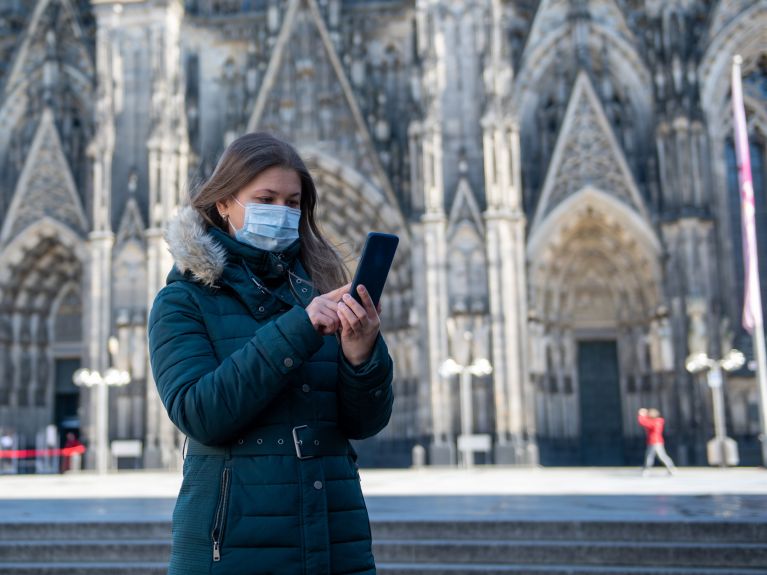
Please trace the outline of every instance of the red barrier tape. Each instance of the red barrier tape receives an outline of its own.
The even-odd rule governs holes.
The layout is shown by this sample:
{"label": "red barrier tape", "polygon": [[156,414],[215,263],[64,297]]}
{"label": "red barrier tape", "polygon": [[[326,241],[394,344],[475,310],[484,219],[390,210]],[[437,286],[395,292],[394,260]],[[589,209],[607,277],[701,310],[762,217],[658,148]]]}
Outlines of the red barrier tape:
{"label": "red barrier tape", "polygon": [[77,454],[83,454],[86,450],[85,446],[75,446],[75,447],[56,449],[36,450],[0,450],[0,459],[21,459],[34,458],[40,456],[54,456],[58,455],[63,456],[71,456]]}

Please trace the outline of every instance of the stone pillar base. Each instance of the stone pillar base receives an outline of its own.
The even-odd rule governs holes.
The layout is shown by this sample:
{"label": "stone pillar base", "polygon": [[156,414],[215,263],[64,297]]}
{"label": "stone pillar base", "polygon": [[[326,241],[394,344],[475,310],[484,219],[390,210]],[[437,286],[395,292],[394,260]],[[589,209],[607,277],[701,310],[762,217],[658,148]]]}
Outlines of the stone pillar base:
{"label": "stone pillar base", "polygon": [[499,443],[495,445],[494,454],[494,463],[500,465],[523,465],[534,466],[539,464],[539,455],[537,446],[534,442],[520,440],[507,443]]}
{"label": "stone pillar base", "polygon": [[456,465],[456,455],[455,446],[451,443],[432,443],[429,447],[429,465]]}
{"label": "stone pillar base", "polygon": [[162,455],[161,451],[158,447],[153,446],[147,447],[144,451],[144,459],[143,463],[145,469],[163,469],[162,459]]}
{"label": "stone pillar base", "polygon": [[181,469],[182,465],[182,455],[179,449],[173,448],[149,447],[144,450],[144,469],[159,469],[167,471],[177,471]]}

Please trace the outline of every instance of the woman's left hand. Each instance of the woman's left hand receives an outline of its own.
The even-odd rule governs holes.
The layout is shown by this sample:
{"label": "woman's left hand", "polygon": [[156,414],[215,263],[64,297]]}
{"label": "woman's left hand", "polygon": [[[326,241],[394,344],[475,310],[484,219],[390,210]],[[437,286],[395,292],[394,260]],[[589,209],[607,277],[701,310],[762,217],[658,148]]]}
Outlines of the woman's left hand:
{"label": "woman's left hand", "polygon": [[380,321],[379,316],[380,304],[377,309],[364,286],[358,286],[358,293],[362,302],[362,306],[348,293],[344,294],[338,305],[338,315],[341,325],[340,333],[342,350],[348,362],[354,366],[364,363],[370,356],[380,328]]}

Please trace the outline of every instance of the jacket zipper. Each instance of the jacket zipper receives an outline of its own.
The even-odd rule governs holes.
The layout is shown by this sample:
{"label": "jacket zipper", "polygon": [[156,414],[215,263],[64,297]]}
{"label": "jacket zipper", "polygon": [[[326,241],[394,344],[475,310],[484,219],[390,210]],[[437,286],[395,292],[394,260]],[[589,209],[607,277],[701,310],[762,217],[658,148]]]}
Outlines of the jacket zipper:
{"label": "jacket zipper", "polygon": [[228,497],[230,475],[231,471],[230,468],[225,468],[223,472],[219,499],[214,520],[211,537],[213,544],[213,561],[217,562],[221,560],[220,551],[220,546],[222,538],[226,509],[226,505]]}

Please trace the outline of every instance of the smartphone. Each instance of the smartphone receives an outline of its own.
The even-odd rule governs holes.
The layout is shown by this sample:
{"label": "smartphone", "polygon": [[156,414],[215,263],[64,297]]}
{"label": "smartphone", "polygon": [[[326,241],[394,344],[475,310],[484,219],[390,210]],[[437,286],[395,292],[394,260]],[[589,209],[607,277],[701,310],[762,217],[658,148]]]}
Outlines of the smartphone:
{"label": "smartphone", "polygon": [[399,239],[396,235],[377,232],[370,232],[367,237],[351,287],[351,295],[361,304],[361,299],[357,291],[357,285],[363,285],[370,295],[374,305],[378,305],[398,244]]}

